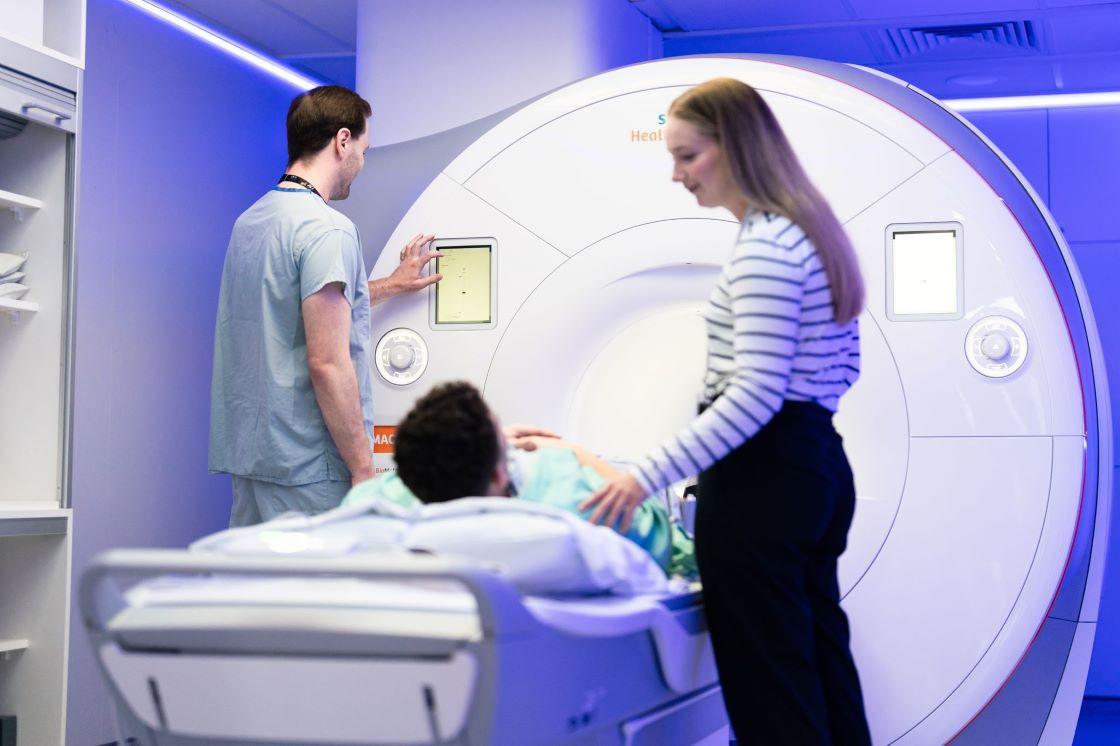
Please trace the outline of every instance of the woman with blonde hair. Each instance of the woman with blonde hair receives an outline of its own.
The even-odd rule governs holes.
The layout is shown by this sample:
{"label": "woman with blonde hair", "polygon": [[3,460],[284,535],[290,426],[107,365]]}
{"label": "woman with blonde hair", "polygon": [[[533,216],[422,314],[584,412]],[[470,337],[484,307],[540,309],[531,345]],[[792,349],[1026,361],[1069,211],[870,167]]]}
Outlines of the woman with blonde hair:
{"label": "woman with blonde hair", "polygon": [[691,423],[585,502],[595,521],[626,527],[637,504],[667,485],[699,473],[696,546],[706,611],[726,706],[739,741],[751,743],[870,743],[858,675],[850,653],[848,622],[840,605],[836,569],[854,513],[854,478],[832,420],[840,398],[859,376],[858,317],[865,295],[854,250],[836,216],[806,175],[773,114],[757,91],[736,79],[711,80],[684,93],[670,107],[665,136],[674,163],[673,178],[694,194],[700,206],[726,208],[741,222],[741,231],[707,306],[708,358],[701,411]]}

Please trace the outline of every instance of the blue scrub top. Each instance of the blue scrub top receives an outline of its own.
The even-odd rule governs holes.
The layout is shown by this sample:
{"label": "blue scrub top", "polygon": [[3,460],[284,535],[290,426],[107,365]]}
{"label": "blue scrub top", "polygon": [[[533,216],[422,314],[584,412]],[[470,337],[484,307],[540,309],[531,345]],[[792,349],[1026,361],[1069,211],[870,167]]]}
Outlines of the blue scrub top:
{"label": "blue scrub top", "polygon": [[301,301],[330,283],[341,283],[351,308],[350,355],[356,372],[367,433],[372,433],[372,402],[370,376],[370,306],[366,270],[357,229],[350,220],[305,189],[273,188],[238,218],[233,229],[224,264],[216,324],[212,383],[209,458],[210,470],[291,486],[323,481],[348,481],[351,476],[328,432],[316,400],[309,373]]}

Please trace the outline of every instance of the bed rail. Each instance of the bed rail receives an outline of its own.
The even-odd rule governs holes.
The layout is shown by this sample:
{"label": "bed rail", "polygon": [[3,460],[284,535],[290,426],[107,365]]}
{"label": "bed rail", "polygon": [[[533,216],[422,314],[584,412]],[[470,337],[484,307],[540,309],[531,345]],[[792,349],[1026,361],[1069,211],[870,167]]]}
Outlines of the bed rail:
{"label": "bed rail", "polygon": [[105,583],[127,577],[135,582],[162,575],[223,575],[273,577],[345,577],[369,580],[395,581],[424,580],[450,581],[461,585],[473,595],[477,606],[480,629],[485,637],[493,639],[517,637],[528,633],[537,623],[525,608],[517,590],[494,569],[483,565],[424,555],[372,554],[359,557],[332,558],[260,557],[233,557],[170,549],[116,549],[98,555],[82,574],[79,591],[80,610],[86,627],[95,634],[106,634],[106,621],[125,605],[119,586],[110,594]]}

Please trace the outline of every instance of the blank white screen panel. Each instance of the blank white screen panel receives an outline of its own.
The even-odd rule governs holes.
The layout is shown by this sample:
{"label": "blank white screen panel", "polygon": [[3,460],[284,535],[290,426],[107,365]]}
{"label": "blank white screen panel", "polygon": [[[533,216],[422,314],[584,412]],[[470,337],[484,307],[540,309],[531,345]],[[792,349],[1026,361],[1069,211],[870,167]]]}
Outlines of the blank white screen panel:
{"label": "blank white screen panel", "polygon": [[486,324],[492,322],[491,312],[492,308],[491,245],[451,247],[438,247],[443,256],[436,259],[436,272],[444,276],[435,286],[435,324]]}
{"label": "blank white screen panel", "polygon": [[892,230],[890,245],[890,295],[892,316],[957,316],[962,309],[959,240],[958,232],[952,229],[914,231]]}

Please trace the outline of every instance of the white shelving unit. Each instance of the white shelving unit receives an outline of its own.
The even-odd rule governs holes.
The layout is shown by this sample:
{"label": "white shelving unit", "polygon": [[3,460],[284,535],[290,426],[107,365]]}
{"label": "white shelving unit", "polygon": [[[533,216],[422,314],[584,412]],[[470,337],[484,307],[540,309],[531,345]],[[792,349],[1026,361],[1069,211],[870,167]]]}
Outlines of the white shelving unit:
{"label": "white shelving unit", "polygon": [[12,299],[0,298],[0,312],[3,312],[15,320],[19,320],[21,313],[36,313],[40,309],[39,304],[31,301],[27,301],[20,299]]}
{"label": "white shelving unit", "polygon": [[85,0],[14,0],[4,6],[3,20],[0,24],[0,36],[28,47],[43,55],[54,58],[78,68],[84,67]]}
{"label": "white shelving unit", "polygon": [[43,201],[6,191],[0,190],[0,210],[7,210],[11,211],[16,215],[17,219],[21,219],[25,210],[40,210],[43,206]]}
{"label": "white shelving unit", "polygon": [[29,640],[25,639],[0,639],[0,661],[8,660],[12,653],[24,650],[29,647]]}
{"label": "white shelving unit", "polygon": [[9,316],[14,323],[0,323],[0,441],[0,715],[16,717],[20,745],[59,746],[65,742],[66,683],[71,575],[72,516],[69,504],[69,471],[72,302],[78,106],[84,51],[85,0],[0,0],[0,252],[28,254],[23,283],[32,289],[24,299],[0,299],[0,322]]}

